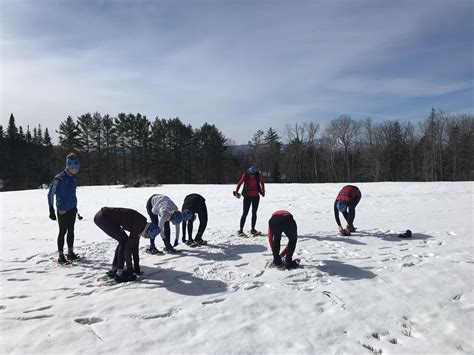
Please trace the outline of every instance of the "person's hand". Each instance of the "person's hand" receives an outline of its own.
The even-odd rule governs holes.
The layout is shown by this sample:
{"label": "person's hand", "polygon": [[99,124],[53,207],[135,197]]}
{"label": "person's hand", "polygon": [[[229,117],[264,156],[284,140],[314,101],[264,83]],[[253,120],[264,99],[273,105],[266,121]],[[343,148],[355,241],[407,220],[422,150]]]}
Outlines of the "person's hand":
{"label": "person's hand", "polygon": [[233,191],[233,195],[237,198],[240,199],[241,195],[241,194],[236,191]]}
{"label": "person's hand", "polygon": [[53,207],[50,207],[49,212],[49,218],[54,221],[57,219],[56,216],[55,211]]}
{"label": "person's hand", "polygon": [[77,215],[78,220],[82,220],[83,218],[78,212]]}
{"label": "person's hand", "polygon": [[262,197],[265,197],[265,191],[264,191],[261,193]]}

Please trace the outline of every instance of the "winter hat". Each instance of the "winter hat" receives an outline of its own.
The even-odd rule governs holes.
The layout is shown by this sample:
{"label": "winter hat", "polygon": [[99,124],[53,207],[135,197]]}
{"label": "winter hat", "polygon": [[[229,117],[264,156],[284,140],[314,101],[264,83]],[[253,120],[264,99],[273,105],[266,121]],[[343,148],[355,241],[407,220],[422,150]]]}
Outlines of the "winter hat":
{"label": "winter hat", "polygon": [[160,227],[157,225],[153,223],[149,223],[148,227],[146,230],[146,236],[153,241],[160,232]]}
{"label": "winter hat", "polygon": [[183,217],[183,218],[184,221],[188,221],[192,219],[194,215],[194,213],[189,209],[184,209],[182,213]]}
{"label": "winter hat", "polygon": [[337,203],[337,209],[341,212],[345,212],[347,208],[348,205],[346,201],[339,200]]}
{"label": "winter hat", "polygon": [[180,211],[176,211],[172,214],[171,219],[171,221],[173,225],[177,225],[180,224],[183,220],[183,216],[181,212]]}
{"label": "winter hat", "polygon": [[66,159],[66,169],[78,169],[80,168],[80,164],[79,160],[75,154],[72,153],[68,155]]}
{"label": "winter hat", "polygon": [[254,166],[256,165],[251,165],[249,169],[248,170],[249,173],[251,174],[255,174],[257,171],[256,167]]}

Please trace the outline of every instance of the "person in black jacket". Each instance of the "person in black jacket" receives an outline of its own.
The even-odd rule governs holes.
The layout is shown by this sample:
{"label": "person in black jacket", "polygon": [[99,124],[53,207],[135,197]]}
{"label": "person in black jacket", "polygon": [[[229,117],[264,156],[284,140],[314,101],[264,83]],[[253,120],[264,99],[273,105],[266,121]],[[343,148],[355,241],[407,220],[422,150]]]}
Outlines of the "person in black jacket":
{"label": "person in black jacket", "polygon": [[[182,242],[192,246],[203,245],[207,244],[207,241],[203,240],[202,237],[207,225],[208,220],[208,216],[207,209],[204,197],[198,194],[194,193],[189,195],[185,197],[182,208],[183,220],[183,224],[182,229],[183,235]],[[199,224],[198,231],[196,235],[194,241],[192,237],[193,227],[193,223],[196,217],[196,213],[199,218]],[[188,233],[188,239],[186,242],[186,229]]]}
{"label": "person in black jacket", "polygon": [[[159,226],[153,223],[147,223],[147,218],[133,209],[104,207],[96,213],[94,220],[95,224],[108,235],[118,241],[118,245],[116,249],[111,270],[106,274],[119,282],[135,281],[136,275],[140,273],[138,250],[140,236],[147,238],[153,239],[159,234],[160,230]],[[126,262],[127,269],[123,270]],[[130,232],[128,237],[125,231]],[[134,265],[132,267],[132,256]]]}

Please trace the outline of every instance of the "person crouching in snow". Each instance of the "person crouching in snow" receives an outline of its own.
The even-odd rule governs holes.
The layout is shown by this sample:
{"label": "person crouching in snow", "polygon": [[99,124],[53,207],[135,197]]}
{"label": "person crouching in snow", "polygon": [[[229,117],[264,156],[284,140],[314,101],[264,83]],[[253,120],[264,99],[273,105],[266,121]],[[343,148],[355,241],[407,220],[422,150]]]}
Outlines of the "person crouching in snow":
{"label": "person crouching in snow", "polygon": [[[361,198],[361,193],[357,186],[349,185],[345,185],[339,192],[334,203],[334,211],[336,222],[338,226],[338,231],[340,235],[349,236],[351,235],[351,232],[357,231],[353,224],[355,217],[355,209]],[[339,218],[339,212],[342,213],[347,223],[346,229],[343,229]]]}
{"label": "person crouching in snow", "polygon": [[257,213],[260,197],[259,195],[265,196],[265,188],[263,178],[254,165],[252,165],[241,177],[237,184],[236,190],[232,193],[238,198],[240,198],[239,188],[243,183],[242,196],[244,196],[243,205],[243,212],[240,221],[240,228],[238,232],[238,236],[246,236],[243,230],[250,207],[252,205],[251,229],[250,233],[253,235],[257,235],[260,233],[255,230],[255,228],[257,217]]}
{"label": "person crouching in snow", "polygon": [[[285,210],[280,210],[273,213],[268,223],[268,238],[273,257],[273,265],[279,268],[294,269],[299,267],[299,263],[295,260],[292,259],[297,243],[297,225],[291,213]],[[287,245],[280,253],[281,239],[282,233],[285,233],[289,240]],[[282,261],[282,257],[285,257],[285,262]]]}
{"label": "person crouching in snow", "polygon": [[[170,238],[170,221],[175,227],[176,235],[174,245],[175,247],[178,243],[179,239],[179,224],[182,222],[183,218],[175,203],[167,196],[159,194],[154,194],[147,200],[146,208],[152,222],[160,226],[160,234],[165,246],[164,251],[171,253],[177,253],[178,251],[171,245]],[[147,250],[147,253],[156,254],[161,252],[156,248],[154,240],[150,240],[150,246]]]}
{"label": "person crouching in snow", "polygon": [[[76,195],[77,181],[77,176],[80,166],[79,160],[75,154],[71,153],[66,157],[66,166],[64,170],[56,175],[53,181],[50,185],[48,193],[49,217],[52,220],[58,220],[59,232],[57,239],[57,244],[59,256],[58,263],[62,264],[66,264],[70,261],[80,259],[73,251],[74,239],[74,230],[76,215],[80,218],[77,212],[77,199]],[[64,238],[67,231],[67,240],[68,250],[67,259],[65,258],[63,250],[64,246]],[[57,218],[54,208],[54,196],[56,196]]]}
{"label": "person crouching in snow", "polygon": [[[136,280],[136,275],[141,273],[139,262],[138,248],[140,236],[153,240],[159,234],[160,230],[158,225],[151,223],[147,223],[146,217],[133,209],[123,208],[118,208],[104,207],[96,213],[94,220],[95,224],[108,235],[118,241],[118,245],[115,252],[111,270],[107,272],[108,276],[115,279],[118,282],[125,282]],[[130,232],[128,237],[125,231]],[[128,268],[124,269],[124,263]],[[133,257],[133,268],[132,265],[132,255]]]}
{"label": "person crouching in snow", "polygon": [[[182,242],[192,246],[203,245],[207,244],[207,241],[203,240],[202,237],[207,225],[208,219],[208,215],[207,208],[204,197],[198,194],[194,193],[186,196],[184,200],[182,208],[183,222],[182,231],[183,233]],[[199,219],[199,224],[198,231],[196,235],[194,241],[192,237],[193,227],[193,223],[196,217],[195,214],[197,214]],[[186,241],[186,229],[188,233],[188,241]]]}

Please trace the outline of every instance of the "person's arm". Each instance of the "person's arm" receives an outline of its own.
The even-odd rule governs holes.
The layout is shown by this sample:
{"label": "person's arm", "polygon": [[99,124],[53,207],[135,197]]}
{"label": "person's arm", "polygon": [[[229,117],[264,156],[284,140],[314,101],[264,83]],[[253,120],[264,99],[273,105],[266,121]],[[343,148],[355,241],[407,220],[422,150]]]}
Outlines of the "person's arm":
{"label": "person's arm", "polygon": [[56,220],[56,216],[54,208],[54,197],[56,193],[58,184],[60,180],[59,180],[55,178],[51,184],[48,193],[49,216],[50,220]]}
{"label": "person's arm", "polygon": [[270,227],[270,224],[268,227],[268,239],[270,247],[270,248],[273,254],[273,233]]}
{"label": "person's arm", "polygon": [[263,178],[261,174],[260,173],[259,179],[260,181],[259,182],[261,186],[261,189],[262,193],[261,193],[264,198],[265,194],[265,187]]}
{"label": "person's arm", "polygon": [[335,219],[337,224],[340,229],[342,229],[342,228],[339,216],[339,210],[337,208],[337,200],[335,200],[334,205],[334,209]]}
{"label": "person's arm", "polygon": [[176,234],[174,244],[174,246],[177,246],[179,242],[180,230],[180,225],[178,224],[176,225],[175,226],[175,230]]}
{"label": "person's arm", "polygon": [[235,191],[237,194],[239,190],[241,185],[244,183],[246,175],[246,173],[244,173],[240,178],[240,179],[237,184],[237,186]]}
{"label": "person's arm", "polygon": [[135,229],[130,232],[130,236],[129,236],[125,245],[125,250],[124,250],[126,266],[128,271],[133,272],[132,253],[135,248],[138,250],[139,240],[139,234],[143,228],[138,231]]}

